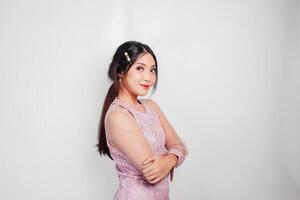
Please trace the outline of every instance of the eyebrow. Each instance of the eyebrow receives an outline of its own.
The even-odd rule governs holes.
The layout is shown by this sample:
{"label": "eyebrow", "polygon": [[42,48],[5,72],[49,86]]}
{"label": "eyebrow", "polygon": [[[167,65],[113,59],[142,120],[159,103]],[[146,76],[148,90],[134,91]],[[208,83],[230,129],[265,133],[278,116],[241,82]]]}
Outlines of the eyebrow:
{"label": "eyebrow", "polygon": [[[136,64],[140,64],[146,66],[148,66],[146,64],[141,62],[137,62]],[[156,69],[156,65],[154,65],[150,67],[155,67]]]}

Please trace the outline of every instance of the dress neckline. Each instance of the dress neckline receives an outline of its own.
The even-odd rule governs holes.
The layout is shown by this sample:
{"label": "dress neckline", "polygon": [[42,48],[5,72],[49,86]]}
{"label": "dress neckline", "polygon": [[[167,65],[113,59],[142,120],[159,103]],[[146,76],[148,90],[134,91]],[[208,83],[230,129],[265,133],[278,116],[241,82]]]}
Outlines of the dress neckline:
{"label": "dress neckline", "polygon": [[122,100],[117,97],[115,97],[115,101],[116,100],[120,103],[127,106],[128,107],[132,108],[133,110],[139,113],[141,113],[145,115],[148,114],[148,110],[146,105],[139,99],[137,99],[138,103],[139,101],[140,103],[144,108],[144,110],[145,112],[138,110],[134,107],[128,103]]}

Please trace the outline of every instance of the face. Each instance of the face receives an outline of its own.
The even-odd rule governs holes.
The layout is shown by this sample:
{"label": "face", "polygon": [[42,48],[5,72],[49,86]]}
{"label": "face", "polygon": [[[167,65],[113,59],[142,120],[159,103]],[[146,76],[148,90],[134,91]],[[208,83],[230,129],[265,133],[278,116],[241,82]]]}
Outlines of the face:
{"label": "face", "polygon": [[124,87],[127,91],[133,95],[140,96],[145,96],[152,87],[154,84],[156,80],[156,68],[155,61],[152,56],[151,54],[147,53],[146,54],[142,54],[131,67],[123,78],[123,81]]}

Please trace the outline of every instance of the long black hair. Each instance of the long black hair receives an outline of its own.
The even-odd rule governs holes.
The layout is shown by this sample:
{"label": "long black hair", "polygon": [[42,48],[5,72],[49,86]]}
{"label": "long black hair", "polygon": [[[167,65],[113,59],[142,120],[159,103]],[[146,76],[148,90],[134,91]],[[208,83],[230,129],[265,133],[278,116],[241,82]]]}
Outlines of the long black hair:
{"label": "long black hair", "polygon": [[[128,71],[138,58],[141,54],[150,53],[155,61],[156,69],[157,69],[157,63],[156,56],[148,45],[135,41],[127,41],[118,47],[109,66],[108,76],[112,83],[108,91],[104,101],[100,118],[98,129],[98,144],[96,144],[100,156],[105,155],[109,156],[109,158],[113,160],[110,153],[107,143],[104,122],[105,116],[109,107],[113,101],[116,96],[117,96],[119,91],[119,87],[118,74],[124,73],[126,75]],[[152,92],[156,90],[158,78],[158,69],[156,72],[156,81],[154,84]],[[128,55],[130,59],[128,61]],[[124,53],[127,52],[127,55]]]}

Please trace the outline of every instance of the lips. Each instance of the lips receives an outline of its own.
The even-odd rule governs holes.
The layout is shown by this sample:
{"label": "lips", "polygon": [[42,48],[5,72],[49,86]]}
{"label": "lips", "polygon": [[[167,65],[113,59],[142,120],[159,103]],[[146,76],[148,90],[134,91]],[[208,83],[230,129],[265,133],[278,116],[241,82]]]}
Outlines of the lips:
{"label": "lips", "polygon": [[147,89],[151,86],[150,85],[146,85],[140,84],[143,88]]}

